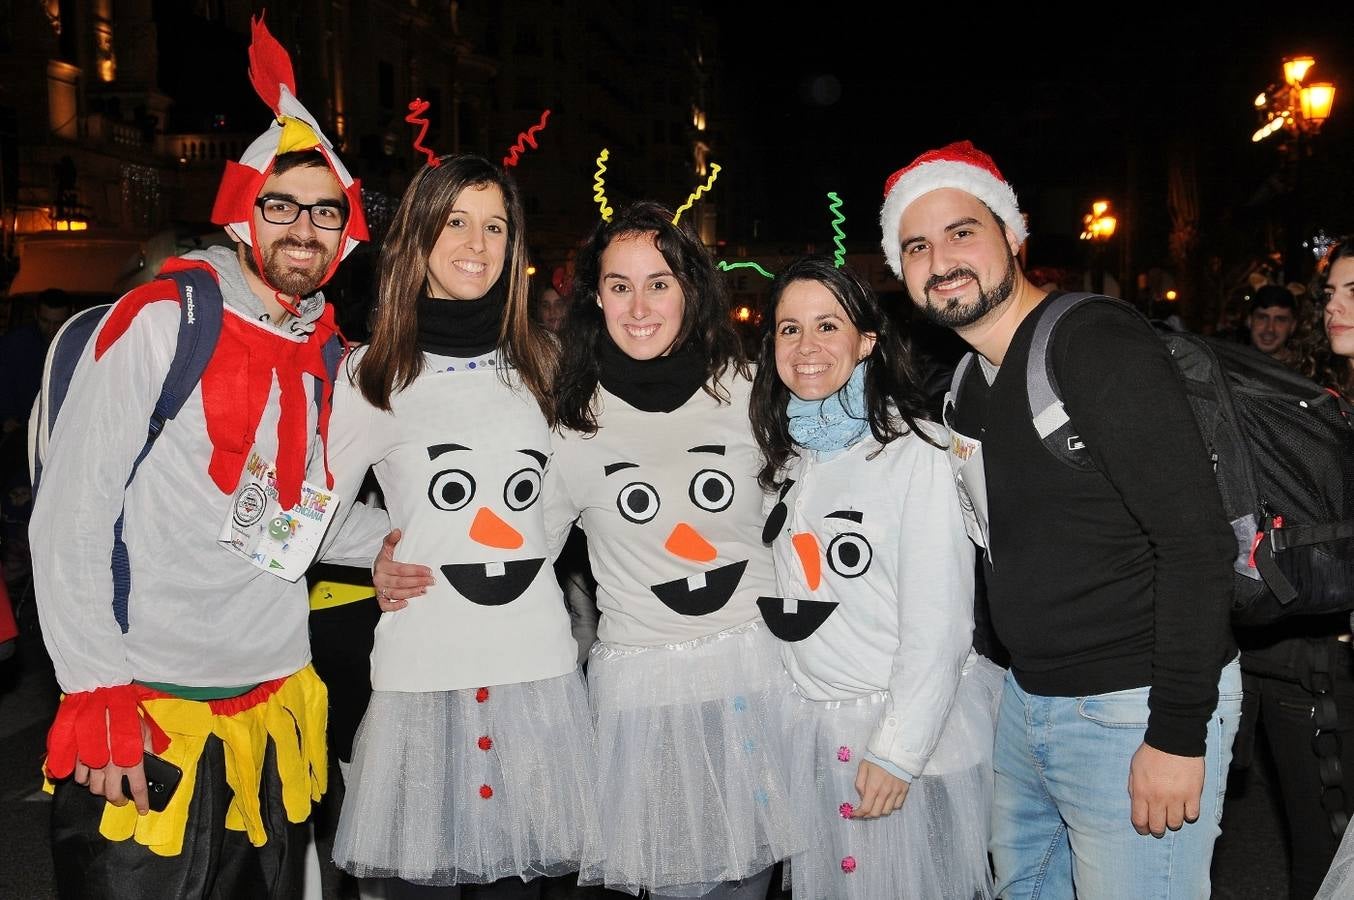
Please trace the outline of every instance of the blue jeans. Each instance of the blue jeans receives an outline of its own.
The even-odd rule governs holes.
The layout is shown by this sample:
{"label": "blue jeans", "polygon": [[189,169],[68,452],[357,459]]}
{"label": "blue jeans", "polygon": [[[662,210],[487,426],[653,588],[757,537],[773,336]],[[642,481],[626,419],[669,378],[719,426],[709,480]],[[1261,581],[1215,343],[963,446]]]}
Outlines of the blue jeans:
{"label": "blue jeans", "polygon": [[1128,781],[1131,758],[1143,742],[1148,714],[1148,687],[1084,697],[1046,697],[1025,693],[1008,672],[999,715],[994,760],[996,774],[991,848],[999,897],[1009,900],[1109,900],[1206,900],[1210,893],[1210,861],[1220,822],[1232,747],[1240,717],[1242,690],[1239,664],[1234,660],[1221,671],[1218,706],[1207,727],[1204,785],[1199,819],[1159,838],[1139,835],[1132,826]]}

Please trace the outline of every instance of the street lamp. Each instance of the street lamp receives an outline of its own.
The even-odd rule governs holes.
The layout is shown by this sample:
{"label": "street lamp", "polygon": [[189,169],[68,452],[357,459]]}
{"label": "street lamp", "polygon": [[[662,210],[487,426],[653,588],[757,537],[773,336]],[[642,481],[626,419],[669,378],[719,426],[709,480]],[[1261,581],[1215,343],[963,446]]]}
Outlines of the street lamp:
{"label": "street lamp", "polygon": [[1109,201],[1102,199],[1093,202],[1089,213],[1083,217],[1084,228],[1079,238],[1089,243],[1092,273],[1091,290],[1100,294],[1104,289],[1104,249],[1106,244],[1114,234],[1117,226],[1117,218],[1111,214]]}
{"label": "street lamp", "polygon": [[1091,212],[1083,217],[1084,229],[1079,239],[1097,242],[1103,242],[1108,240],[1112,237],[1117,226],[1117,219],[1109,211],[1110,204],[1108,200],[1098,200],[1093,202]]}
{"label": "street lamp", "polygon": [[1317,133],[1330,114],[1335,94],[1335,85],[1329,82],[1308,82],[1307,76],[1316,64],[1315,58],[1310,56],[1287,57],[1283,62],[1284,82],[1282,86],[1270,85],[1254,99],[1254,105],[1261,118],[1261,125],[1253,134],[1251,140],[1257,143],[1280,131],[1286,131],[1294,138]]}
{"label": "street lamp", "polygon": [[1307,187],[1303,182],[1305,160],[1311,156],[1315,139],[1331,112],[1336,90],[1333,83],[1313,80],[1311,74],[1318,61],[1312,56],[1302,55],[1283,59],[1283,82],[1280,86],[1271,85],[1254,99],[1254,105],[1261,123],[1250,139],[1256,144],[1281,132],[1279,177],[1276,182],[1283,197],[1283,253],[1285,276],[1291,280],[1302,280],[1305,276],[1303,235],[1309,233]]}

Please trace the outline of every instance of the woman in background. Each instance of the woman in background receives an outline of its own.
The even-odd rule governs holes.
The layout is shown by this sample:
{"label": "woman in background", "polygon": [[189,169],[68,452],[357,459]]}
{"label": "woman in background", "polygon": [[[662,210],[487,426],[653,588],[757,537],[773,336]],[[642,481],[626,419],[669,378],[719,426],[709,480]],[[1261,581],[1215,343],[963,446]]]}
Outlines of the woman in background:
{"label": "woman in background", "polygon": [[1301,368],[1307,376],[1338,393],[1347,400],[1354,402],[1354,236],[1348,236],[1331,245],[1321,263],[1322,279],[1316,310],[1319,318],[1307,332],[1302,346]]}
{"label": "woman in background", "polygon": [[[1354,404],[1354,236],[1347,236],[1330,247],[1321,265],[1324,278],[1318,300],[1319,319],[1304,335],[1300,343],[1304,374]],[[1345,782],[1345,798],[1354,798],[1349,779],[1354,776],[1354,658],[1348,629],[1334,643],[1332,690],[1336,694],[1340,744]],[[1346,827],[1343,840],[1334,853],[1333,860],[1316,896],[1322,900],[1340,900],[1354,895],[1354,829]],[[1295,843],[1307,842],[1311,836],[1310,830],[1297,834]],[[1319,781],[1309,793],[1320,793]],[[1322,840],[1328,854],[1331,842]],[[1322,819],[1323,834],[1330,832]]]}

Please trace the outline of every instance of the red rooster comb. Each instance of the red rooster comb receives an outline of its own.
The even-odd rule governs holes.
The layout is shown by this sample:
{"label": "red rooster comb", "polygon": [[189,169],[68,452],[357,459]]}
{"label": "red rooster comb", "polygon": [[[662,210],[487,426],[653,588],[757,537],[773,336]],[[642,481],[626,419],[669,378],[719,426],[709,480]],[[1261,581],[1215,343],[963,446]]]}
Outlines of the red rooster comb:
{"label": "red rooster comb", "polygon": [[291,61],[287,51],[271,34],[264,23],[264,12],[256,18],[251,18],[251,44],[248,51],[250,64],[249,73],[252,84],[259,96],[275,114],[280,114],[280,90],[283,85],[292,95],[296,95],[295,78]]}

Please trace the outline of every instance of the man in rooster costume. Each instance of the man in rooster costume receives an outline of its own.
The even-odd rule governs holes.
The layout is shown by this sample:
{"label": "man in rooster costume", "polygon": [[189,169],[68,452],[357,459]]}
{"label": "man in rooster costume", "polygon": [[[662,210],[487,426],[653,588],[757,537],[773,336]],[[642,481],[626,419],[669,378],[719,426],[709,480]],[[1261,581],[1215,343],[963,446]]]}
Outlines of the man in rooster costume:
{"label": "man in rooster costume", "polygon": [[[43,632],[64,696],[48,736],[47,775],[54,790],[53,848],[62,897],[290,896],[298,893],[310,805],[326,790],[325,689],[309,665],[307,586],[281,578],[220,543],[250,453],[273,463],[278,504],[284,511],[298,504],[304,483],[332,486],[324,451],[332,383],[321,349],[337,332],[333,311],[316,292],[366,233],[359,188],[296,95],[290,59],[259,19],[254,21],[249,77],[275,115],[273,123],[224,174],[212,215],[236,243],[169,260],[161,273],[204,272],[223,296],[220,334],[204,373],[129,482],[128,475],[147,441],[147,425],[178,347],[180,319],[203,315],[205,300],[164,277],[131,291],[112,308],[83,352],[51,434],[31,526],[35,578]],[[329,560],[369,561],[387,527],[383,513],[349,517],[327,551]],[[182,779],[163,812],[150,811],[142,751],[153,752],[182,770]],[[129,579],[110,575],[110,554],[116,535],[125,547]]]}

